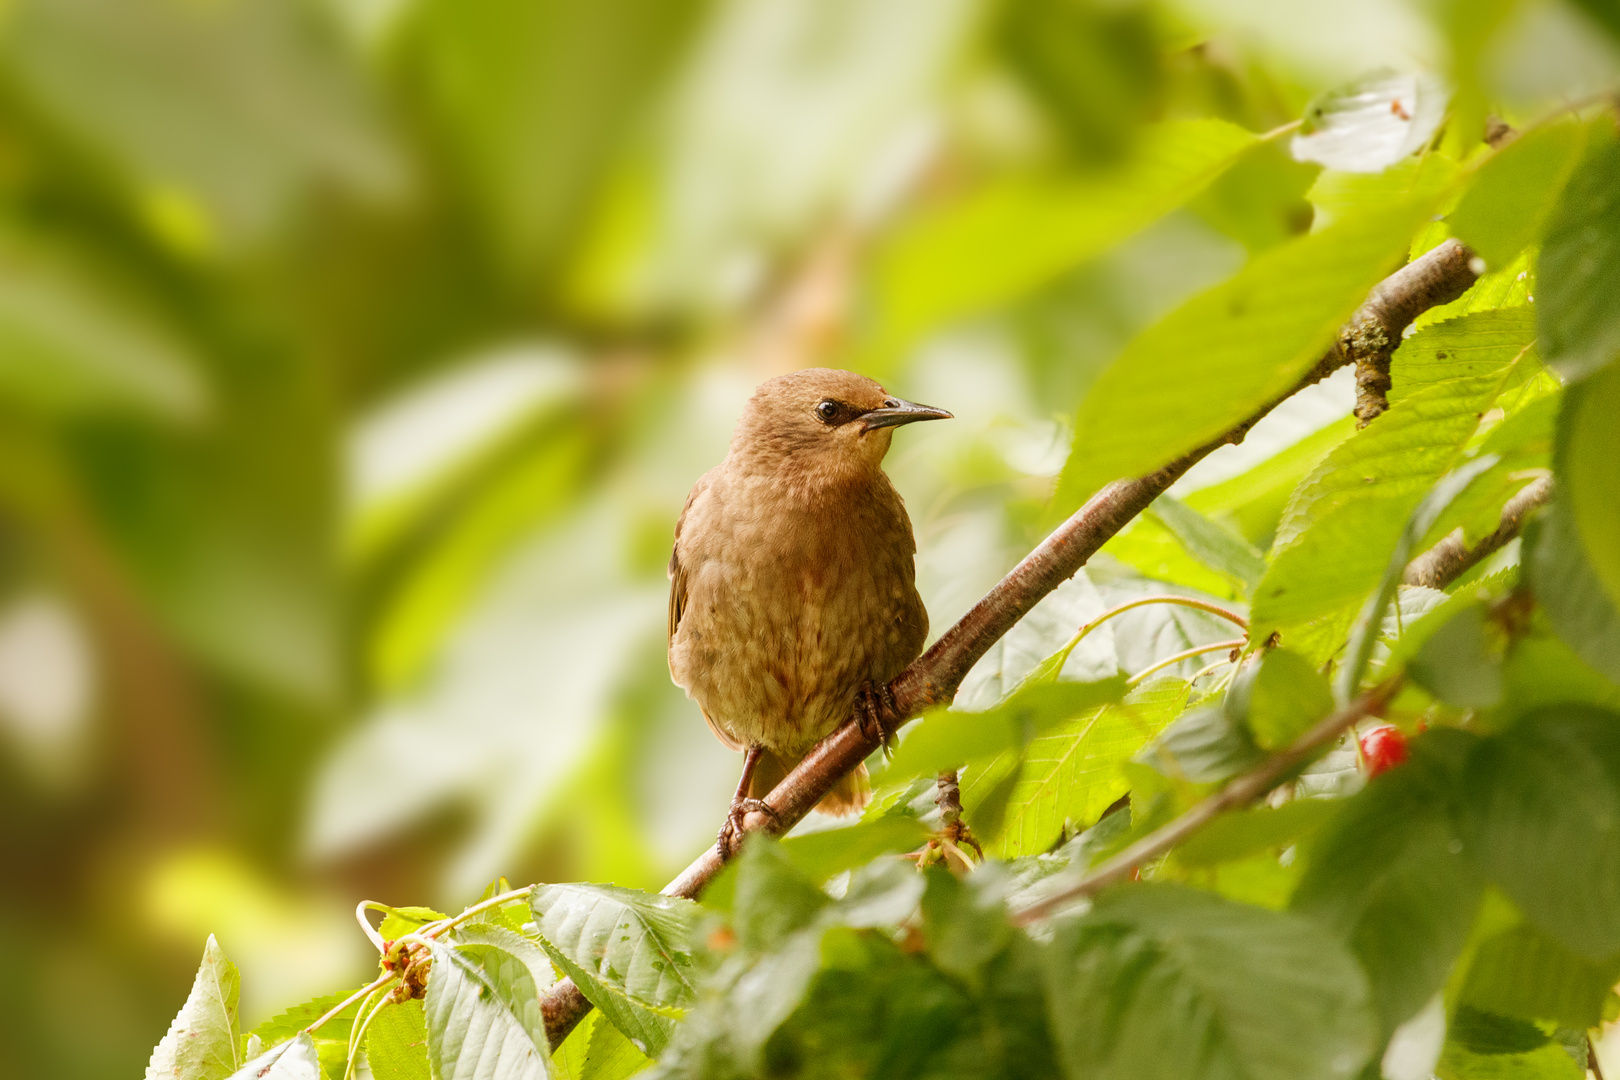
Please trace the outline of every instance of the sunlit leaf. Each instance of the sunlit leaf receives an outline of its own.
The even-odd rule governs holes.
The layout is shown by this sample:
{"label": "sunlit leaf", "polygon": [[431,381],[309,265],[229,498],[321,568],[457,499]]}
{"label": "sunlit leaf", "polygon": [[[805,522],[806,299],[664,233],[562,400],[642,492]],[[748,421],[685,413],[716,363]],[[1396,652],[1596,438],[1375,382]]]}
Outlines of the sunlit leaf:
{"label": "sunlit leaf", "polygon": [[229,1080],[325,1080],[315,1041],[308,1033],[302,1033],[245,1063],[233,1074]]}
{"label": "sunlit leaf", "polygon": [[1137,337],[1097,381],[1082,404],[1076,423],[1076,437],[1054,498],[1054,511],[1067,513],[1107,481],[1145,473],[1223,433],[1264,404],[1284,395],[1320,358],[1339,328],[1398,256],[1428,206],[1397,205],[1273,249],[1257,257],[1233,279],[1194,298]]}
{"label": "sunlit leaf", "polygon": [[1556,498],[1526,540],[1531,550],[1529,561],[1529,581],[1555,632],[1581,659],[1614,683],[1620,683],[1620,612],[1588,560],[1564,498]]}
{"label": "sunlit leaf", "polygon": [[1244,721],[1261,749],[1273,751],[1286,747],[1332,709],[1333,699],[1328,681],[1308,660],[1285,648],[1267,650],[1252,675],[1240,675],[1227,699],[1227,708]]}
{"label": "sunlit leaf", "polygon": [[934,328],[1003,304],[1108,248],[1191,198],[1253,144],[1253,135],[1220,120],[1170,122],[1144,131],[1131,158],[1118,169],[1091,179],[1005,180],[919,217],[902,227],[877,256],[874,282],[876,317],[870,348],[879,357],[891,358]]}
{"label": "sunlit leaf", "polygon": [[235,1071],[238,1065],[236,1026],[240,979],[236,966],[227,959],[214,937],[210,934],[190,994],[163,1038],[154,1049],[146,1070],[146,1080],[221,1080]]}
{"label": "sunlit leaf", "polygon": [[1260,1080],[1305,1080],[1355,1076],[1373,1049],[1373,1022],[1368,1007],[1366,979],[1348,951],[1308,919],[1230,902],[1207,893],[1159,885],[1143,885],[1104,894],[1088,914],[1058,927],[1047,953],[1047,987],[1056,1036],[1067,1075],[1105,1080],[1159,1076],[1222,1075]]}
{"label": "sunlit leaf", "polygon": [[1148,512],[1173,533],[1186,551],[1201,564],[1239,583],[1243,591],[1250,589],[1263,577],[1266,568],[1263,555],[1243,537],[1212,521],[1180,501],[1166,495],[1156,500]]}
{"label": "sunlit leaf", "polygon": [[1478,1009],[1505,1016],[1559,1022],[1583,1029],[1599,1026],[1604,1002],[1620,974],[1620,965],[1613,958],[1596,964],[1575,955],[1524,923],[1482,941],[1475,950],[1457,999]]}
{"label": "sunlit leaf", "polygon": [[526,965],[510,954],[489,945],[452,946],[436,942],[424,1010],[428,1053],[434,1076],[448,1080],[536,1080],[547,1076],[549,1049],[540,1008],[539,992]]}
{"label": "sunlit leaf", "polygon": [[395,1005],[384,1006],[370,1021],[366,1030],[365,1053],[372,1075],[377,1080],[429,1080],[430,1073],[425,1015],[422,1003],[416,999]]}
{"label": "sunlit leaf", "polygon": [[1620,426],[1614,419],[1620,415],[1620,364],[1615,364],[1567,391],[1559,424],[1556,472],[1560,495],[1585,552],[1586,561],[1606,589],[1610,603],[1620,605]]}

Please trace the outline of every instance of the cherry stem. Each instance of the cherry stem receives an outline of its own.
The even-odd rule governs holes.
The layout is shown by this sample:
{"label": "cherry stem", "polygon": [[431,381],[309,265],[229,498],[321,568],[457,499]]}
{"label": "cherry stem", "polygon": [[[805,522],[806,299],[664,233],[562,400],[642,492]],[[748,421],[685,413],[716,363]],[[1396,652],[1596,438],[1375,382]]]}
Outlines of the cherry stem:
{"label": "cherry stem", "polygon": [[1150,675],[1183,660],[1221,649],[1229,649],[1241,647],[1246,643],[1247,638],[1238,638],[1194,647],[1172,655],[1157,662],[1127,680],[1127,687],[1135,687]]}

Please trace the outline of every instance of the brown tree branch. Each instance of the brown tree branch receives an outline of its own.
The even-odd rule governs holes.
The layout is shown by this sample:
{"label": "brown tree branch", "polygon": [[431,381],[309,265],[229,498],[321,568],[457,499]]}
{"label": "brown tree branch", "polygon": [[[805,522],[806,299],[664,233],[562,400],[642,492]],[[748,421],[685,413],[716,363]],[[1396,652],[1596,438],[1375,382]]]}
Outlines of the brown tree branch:
{"label": "brown tree branch", "polygon": [[[1387,394],[1392,385],[1390,372],[1393,353],[1400,343],[1406,326],[1422,311],[1460,296],[1460,291],[1429,303],[1407,314],[1407,305],[1399,302],[1392,306],[1378,305],[1379,291],[1375,290],[1372,299],[1353,318],[1340,342],[1347,361],[1356,364],[1356,415],[1359,428],[1363,428],[1388,409]],[[1456,239],[1449,239],[1428,254],[1410,264],[1409,268],[1432,256],[1447,267],[1460,261],[1465,267],[1473,263],[1474,255]],[[1443,293],[1446,279],[1442,276],[1430,279]],[[1394,278],[1378,286],[1382,291]],[[1417,299],[1419,294],[1410,294],[1410,299]],[[1467,279],[1471,285],[1474,274]]]}
{"label": "brown tree branch", "polygon": [[1408,585],[1443,588],[1480,562],[1505,546],[1519,534],[1529,513],[1534,509],[1547,503],[1552,493],[1551,477],[1540,477],[1506,502],[1502,510],[1498,528],[1483,538],[1473,548],[1466,547],[1462,527],[1456,528],[1431,549],[1412,560],[1404,572],[1403,582]]}
{"label": "brown tree branch", "polygon": [[[1268,403],[1230,431],[1142,478],[1110,482],[1051,534],[890,685],[897,710],[896,727],[929,706],[949,702],[969,670],[992,645],[1051,591],[1074,575],[1095,552],[1196,463],[1222,445],[1241,442],[1253,425],[1294,393],[1358,358],[1368,347],[1388,348],[1420,312],[1457,298],[1473,284],[1472,253],[1455,240],[1449,240],[1395,272],[1376,287],[1332,347],[1293,389]],[[802,819],[834,784],[880,746],[880,740],[866,733],[854,718],[820,743],[764,800],[776,814],[776,823],[758,812],[747,815],[744,828],[786,831]],[[564,979],[541,999],[548,1035],[555,1046],[592,1007],[571,981]],[[730,857],[716,846],[708,849],[662,890],[667,895],[695,897]]]}

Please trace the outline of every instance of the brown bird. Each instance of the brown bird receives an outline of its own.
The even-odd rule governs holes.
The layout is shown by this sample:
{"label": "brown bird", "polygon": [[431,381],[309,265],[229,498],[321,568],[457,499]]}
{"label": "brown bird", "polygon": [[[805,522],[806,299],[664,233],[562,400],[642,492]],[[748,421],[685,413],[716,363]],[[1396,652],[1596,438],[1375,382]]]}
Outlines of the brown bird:
{"label": "brown bird", "polygon": [[[808,369],[764,382],[750,400],[734,432],[726,459],[696,483],[678,520],[670,565],[669,664],[673,680],[697,702],[712,732],[730,749],[746,749],[743,771],[721,839],[723,846],[750,809],[771,813],[761,800],[811,749],[863,704],[871,712],[874,697],[918,655],[927,636],[927,613],[915,587],[915,542],[903,501],[881,468],[896,425],[951,417],[951,413],[894,397],[869,378],[841,370]],[[870,801],[870,785],[863,765],[824,797],[817,808],[835,816],[857,812]]]}

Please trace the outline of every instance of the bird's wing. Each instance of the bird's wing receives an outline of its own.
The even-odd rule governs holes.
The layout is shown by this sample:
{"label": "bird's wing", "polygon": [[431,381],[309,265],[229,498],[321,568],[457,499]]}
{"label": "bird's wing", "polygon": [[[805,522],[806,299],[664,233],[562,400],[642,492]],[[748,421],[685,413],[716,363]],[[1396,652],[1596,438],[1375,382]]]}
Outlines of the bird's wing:
{"label": "bird's wing", "polygon": [[[708,486],[708,477],[705,476],[694,486],[676,523],[673,549],[668,566],[668,576],[671,582],[668,612],[668,635],[672,644],[686,605],[687,595],[687,579],[685,569],[680,560],[680,536],[687,514],[693,503]],[[708,712],[700,707],[700,712],[711,731],[720,742],[730,750],[742,750],[742,744],[719,726]]]}

